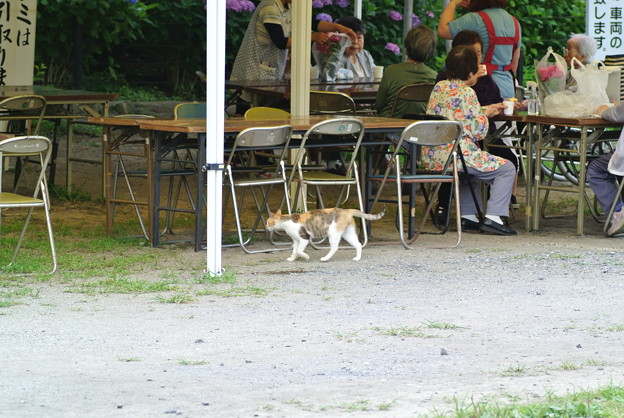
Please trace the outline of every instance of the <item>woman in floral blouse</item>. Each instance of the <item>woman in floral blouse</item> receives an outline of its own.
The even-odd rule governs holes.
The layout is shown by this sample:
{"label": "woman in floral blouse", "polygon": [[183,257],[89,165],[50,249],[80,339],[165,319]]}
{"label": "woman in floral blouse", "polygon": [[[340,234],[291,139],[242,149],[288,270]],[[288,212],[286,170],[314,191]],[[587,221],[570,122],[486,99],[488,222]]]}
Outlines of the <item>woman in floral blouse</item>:
{"label": "woman in floral blouse", "polygon": [[[515,167],[507,160],[493,155],[480,149],[476,142],[484,139],[488,130],[488,118],[499,113],[503,106],[492,105],[482,108],[472,87],[477,82],[478,60],[475,50],[468,46],[457,46],[450,50],[446,60],[448,79],[438,82],[434,88],[427,106],[427,113],[443,116],[448,119],[460,122],[463,127],[463,133],[459,143],[470,175],[472,187],[477,191],[476,195],[480,196],[479,190],[482,182],[490,185],[490,196],[487,203],[487,211],[484,220],[477,219],[477,210],[467,182],[462,182],[460,188],[462,226],[463,230],[478,230],[499,235],[515,235],[516,231],[505,226],[501,218],[509,216],[509,207],[515,176]],[[433,152],[423,153],[422,162],[425,168],[433,168],[446,160],[450,147],[438,147]]]}

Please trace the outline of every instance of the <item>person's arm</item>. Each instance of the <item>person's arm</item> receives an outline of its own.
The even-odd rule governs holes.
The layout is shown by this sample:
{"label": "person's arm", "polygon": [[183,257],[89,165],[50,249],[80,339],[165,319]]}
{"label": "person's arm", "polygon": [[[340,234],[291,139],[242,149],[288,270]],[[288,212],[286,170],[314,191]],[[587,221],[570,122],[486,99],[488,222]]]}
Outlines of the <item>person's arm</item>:
{"label": "person's arm", "polygon": [[285,49],[290,48],[291,44],[291,38],[284,36],[283,28],[280,24],[266,23],[264,25],[273,43],[280,49]]}
{"label": "person's arm", "polygon": [[324,21],[318,21],[318,31],[323,32],[338,32],[343,33],[348,35],[352,42],[356,42],[357,36],[353,30],[342,25],[336,23]]}
{"label": "person's arm", "polygon": [[516,48],[513,54],[511,64],[512,68],[511,68],[514,74],[517,74],[517,72],[520,56],[520,48]]}
{"label": "person's arm", "polygon": [[450,0],[448,4],[440,17],[438,25],[438,35],[444,39],[452,40],[452,36],[450,30],[449,23],[455,20],[456,10],[459,5],[465,7],[471,2],[468,0]]}
{"label": "person's arm", "polygon": [[606,120],[614,122],[624,122],[624,102],[614,106],[603,105],[596,109],[594,113],[599,116]]}

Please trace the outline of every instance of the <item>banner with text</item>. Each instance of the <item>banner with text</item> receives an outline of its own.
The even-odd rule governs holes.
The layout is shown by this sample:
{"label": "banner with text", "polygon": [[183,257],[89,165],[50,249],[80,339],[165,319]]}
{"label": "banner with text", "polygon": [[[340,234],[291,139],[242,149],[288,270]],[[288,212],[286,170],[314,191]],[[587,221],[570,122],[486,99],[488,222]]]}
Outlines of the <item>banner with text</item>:
{"label": "banner with text", "polygon": [[32,85],[33,81],[37,0],[6,0],[0,2],[0,85]]}
{"label": "banner with text", "polygon": [[587,34],[595,39],[598,45],[598,49],[595,58],[603,60],[606,55],[611,55],[624,54],[623,29],[623,15],[624,1],[618,0],[587,0],[586,5],[586,26]]}

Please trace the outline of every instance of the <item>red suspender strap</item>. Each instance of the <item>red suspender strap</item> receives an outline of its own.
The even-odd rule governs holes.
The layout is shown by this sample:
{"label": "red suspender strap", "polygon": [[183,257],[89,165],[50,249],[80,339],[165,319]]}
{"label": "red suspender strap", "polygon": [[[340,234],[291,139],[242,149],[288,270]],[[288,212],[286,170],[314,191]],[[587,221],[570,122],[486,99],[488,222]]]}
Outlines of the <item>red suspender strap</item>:
{"label": "red suspender strap", "polygon": [[495,70],[508,71],[512,69],[511,62],[503,66],[492,64],[492,61],[495,45],[512,45],[513,48],[512,55],[516,48],[520,37],[519,25],[517,19],[513,17],[515,29],[515,33],[513,37],[504,37],[496,36],[496,32],[490,17],[484,11],[476,12],[482,19],[486,27],[490,42],[489,43],[483,62],[486,66],[490,75]]}

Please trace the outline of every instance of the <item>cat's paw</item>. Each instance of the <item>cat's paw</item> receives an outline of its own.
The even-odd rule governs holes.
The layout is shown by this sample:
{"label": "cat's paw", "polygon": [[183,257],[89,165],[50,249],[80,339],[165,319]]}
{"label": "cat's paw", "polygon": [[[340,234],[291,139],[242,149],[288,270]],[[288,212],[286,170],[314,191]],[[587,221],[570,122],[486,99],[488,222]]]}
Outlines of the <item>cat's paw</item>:
{"label": "cat's paw", "polygon": [[328,260],[332,257],[325,256],[326,257],[323,257],[319,260],[323,262],[329,261]]}
{"label": "cat's paw", "polygon": [[307,260],[309,260],[309,256],[305,253],[299,253],[299,256],[304,259]]}
{"label": "cat's paw", "polygon": [[296,256],[290,256],[292,257],[288,257],[287,260],[287,261],[291,262],[295,260],[296,258]]}
{"label": "cat's paw", "polygon": [[360,261],[361,257],[362,256],[355,256],[353,259],[353,261]]}

